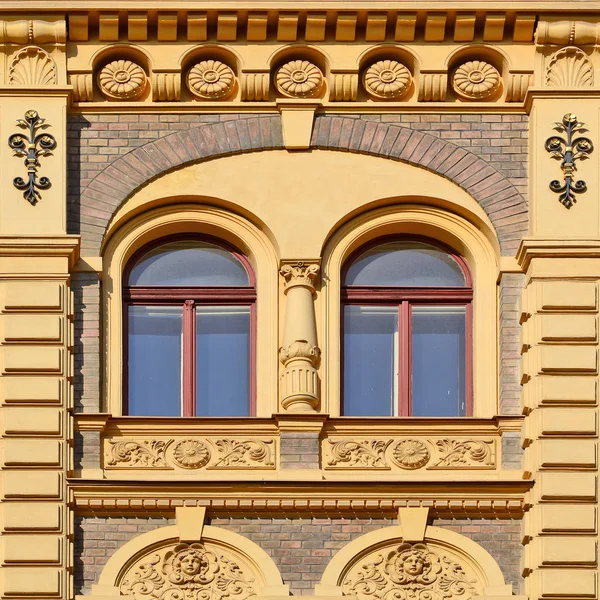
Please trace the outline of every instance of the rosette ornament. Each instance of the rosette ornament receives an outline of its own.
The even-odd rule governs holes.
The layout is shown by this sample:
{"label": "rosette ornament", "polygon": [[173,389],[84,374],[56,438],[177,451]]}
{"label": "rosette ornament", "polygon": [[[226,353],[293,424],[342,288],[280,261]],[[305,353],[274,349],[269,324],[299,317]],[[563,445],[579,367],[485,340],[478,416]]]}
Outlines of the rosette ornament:
{"label": "rosette ornament", "polygon": [[406,439],[398,442],[393,450],[392,458],[401,468],[409,470],[414,470],[422,467],[428,463],[430,458],[430,453],[426,445],[419,440],[410,439]]}
{"label": "rosette ornament", "polygon": [[210,458],[210,452],[205,444],[201,441],[190,439],[192,440],[184,440],[180,442],[175,446],[173,454],[174,461],[180,466],[187,469],[197,469],[206,465]]}
{"label": "rosette ornament", "polygon": [[363,76],[363,84],[367,93],[371,96],[377,99],[399,99],[406,95],[410,88],[412,77],[410,72],[407,67],[395,60],[381,60],[373,64],[366,69]]}
{"label": "rosette ornament", "polygon": [[98,84],[103,95],[109,98],[117,100],[132,100],[138,98],[145,91],[147,84],[147,78],[144,69],[139,65],[129,60],[116,60],[105,65],[100,71],[98,77]]}
{"label": "rosette ornament", "polygon": [[232,69],[221,61],[215,60],[206,60],[198,63],[193,66],[188,73],[187,78],[187,84],[188,88],[192,94],[202,99],[215,100],[227,97],[233,90],[235,83],[235,75]]}
{"label": "rosette ornament", "polygon": [[453,89],[457,95],[465,99],[472,100],[484,100],[494,95],[500,87],[501,79],[498,70],[490,64],[483,61],[469,61],[459,66],[455,71],[452,80]]}
{"label": "rosette ornament", "polygon": [[278,69],[275,80],[277,89],[285,96],[295,98],[311,98],[317,96],[321,90],[324,80],[322,72],[317,66],[310,62],[305,60],[294,60],[285,64]]}

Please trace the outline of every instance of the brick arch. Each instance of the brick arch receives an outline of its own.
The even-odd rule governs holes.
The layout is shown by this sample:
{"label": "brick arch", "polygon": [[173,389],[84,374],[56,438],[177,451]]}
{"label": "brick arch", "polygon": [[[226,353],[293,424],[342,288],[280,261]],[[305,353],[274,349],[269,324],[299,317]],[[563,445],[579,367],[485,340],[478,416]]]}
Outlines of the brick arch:
{"label": "brick arch", "polygon": [[[427,169],[452,181],[469,193],[484,209],[494,226],[504,255],[514,254],[521,238],[527,232],[528,220],[526,201],[507,177],[477,155],[446,140],[402,126],[362,120],[358,118],[318,116],[315,121],[311,142],[312,148],[361,153],[397,160]],[[108,224],[113,214],[132,193],[145,184],[163,174],[194,162],[247,152],[283,149],[280,116],[240,118],[223,123],[212,123],[189,129],[177,131],[138,147],[114,161],[89,182],[80,195],[80,227],[87,225],[82,245],[83,254],[98,254]]]}

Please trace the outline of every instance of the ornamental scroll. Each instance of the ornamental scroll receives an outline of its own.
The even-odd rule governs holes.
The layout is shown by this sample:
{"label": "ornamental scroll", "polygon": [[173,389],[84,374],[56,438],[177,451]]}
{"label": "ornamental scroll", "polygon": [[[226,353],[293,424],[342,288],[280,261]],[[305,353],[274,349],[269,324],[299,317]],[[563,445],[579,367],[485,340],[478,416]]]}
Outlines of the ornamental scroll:
{"label": "ornamental scroll", "polygon": [[482,588],[473,569],[458,556],[445,549],[434,547],[426,543],[399,543],[395,543],[361,556],[346,572],[341,584],[344,595],[355,596],[360,600],[467,600],[482,593]]}
{"label": "ornamental scroll", "polygon": [[119,587],[122,595],[132,596],[137,600],[244,600],[257,594],[260,584],[251,566],[243,558],[228,551],[215,544],[200,542],[191,544],[174,542],[169,545],[142,556],[125,571],[121,579]]}

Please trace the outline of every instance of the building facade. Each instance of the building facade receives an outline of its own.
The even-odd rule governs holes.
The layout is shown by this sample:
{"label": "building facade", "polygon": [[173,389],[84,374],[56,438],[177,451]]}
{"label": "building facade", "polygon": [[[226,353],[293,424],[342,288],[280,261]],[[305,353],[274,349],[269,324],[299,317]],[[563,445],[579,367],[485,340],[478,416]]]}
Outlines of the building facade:
{"label": "building facade", "polygon": [[231,1],[155,0],[149,8],[137,0],[4,0],[0,7],[0,289],[1,379],[0,594],[1,598],[129,600],[281,600],[292,595],[363,600],[458,600],[471,598],[590,599],[598,598],[598,283],[600,279],[600,3],[529,2]]}

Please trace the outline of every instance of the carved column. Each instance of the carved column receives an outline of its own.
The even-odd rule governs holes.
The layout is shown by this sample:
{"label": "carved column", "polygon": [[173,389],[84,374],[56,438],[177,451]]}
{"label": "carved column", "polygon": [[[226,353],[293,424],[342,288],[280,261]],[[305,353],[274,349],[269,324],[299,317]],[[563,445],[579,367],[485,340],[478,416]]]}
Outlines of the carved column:
{"label": "carved column", "polygon": [[286,279],[284,292],[287,297],[282,346],[279,351],[279,357],[285,368],[280,381],[282,409],[292,412],[309,412],[316,411],[319,400],[319,383],[317,369],[320,357],[320,350],[317,345],[317,339],[313,296],[315,292],[314,282],[319,271],[319,265],[315,262],[303,262],[299,261],[283,265],[279,273]]}

